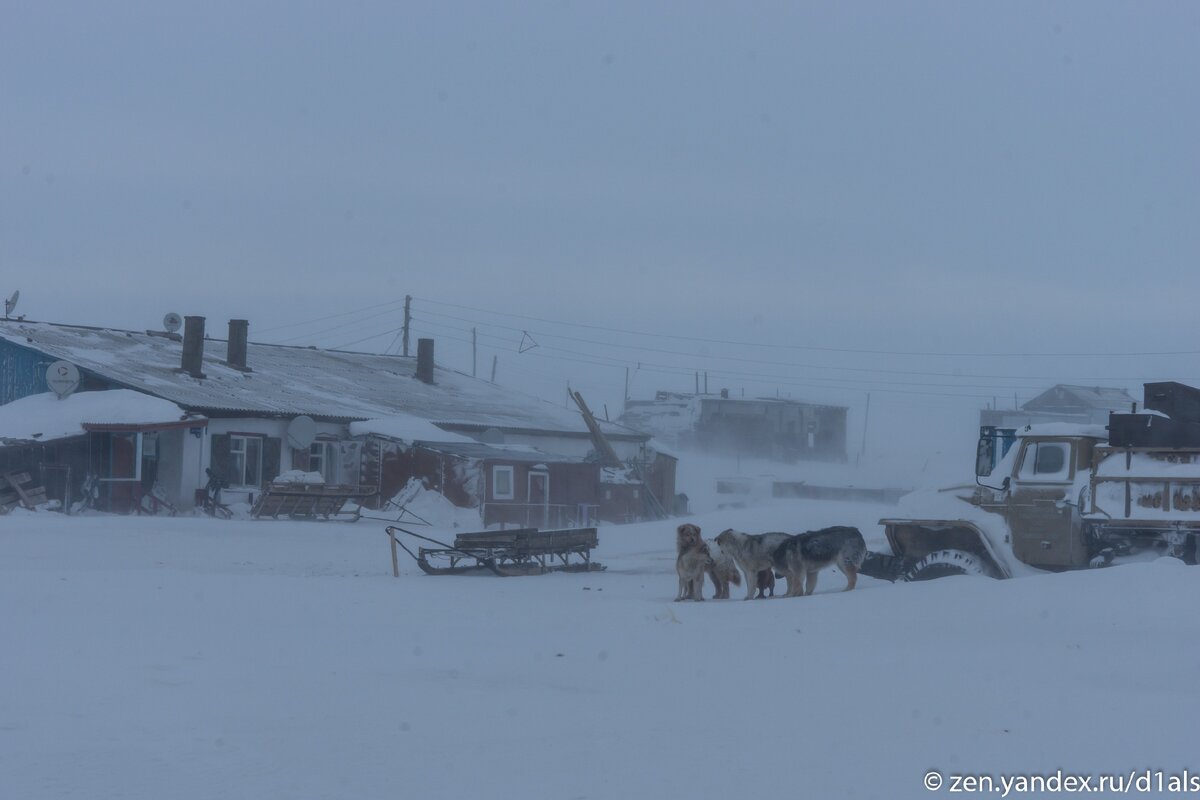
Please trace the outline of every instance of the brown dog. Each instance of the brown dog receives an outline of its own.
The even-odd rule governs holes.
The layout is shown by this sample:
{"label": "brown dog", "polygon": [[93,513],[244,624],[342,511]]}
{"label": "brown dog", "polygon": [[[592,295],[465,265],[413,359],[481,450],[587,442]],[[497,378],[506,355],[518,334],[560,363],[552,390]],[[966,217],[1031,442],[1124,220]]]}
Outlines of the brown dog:
{"label": "brown dog", "polygon": [[704,540],[701,536],[701,529],[694,524],[686,523],[677,527],[677,557],[685,552],[695,549],[702,549],[704,553],[710,557],[710,562],[707,568],[707,572],[715,587],[714,599],[730,599],[730,584],[741,586],[741,576],[732,557],[727,553],[723,552],[716,542]]}
{"label": "brown dog", "polygon": [[757,578],[758,591],[757,598],[774,597],[774,592],[776,579],[773,570],[769,569],[759,571]]}

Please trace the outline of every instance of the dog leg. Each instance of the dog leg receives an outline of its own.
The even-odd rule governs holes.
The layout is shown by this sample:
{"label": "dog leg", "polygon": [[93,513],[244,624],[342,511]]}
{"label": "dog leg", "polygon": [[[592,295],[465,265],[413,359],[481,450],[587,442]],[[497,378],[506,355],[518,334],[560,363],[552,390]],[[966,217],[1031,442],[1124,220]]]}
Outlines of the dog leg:
{"label": "dog leg", "polygon": [[747,585],[747,592],[745,600],[750,600],[754,598],[757,587],[757,571],[743,567],[744,574]]}
{"label": "dog leg", "polygon": [[807,572],[807,585],[805,591],[805,595],[812,595],[814,592],[816,587],[819,574],[819,570],[811,570]]}
{"label": "dog leg", "polygon": [[851,564],[846,564],[842,567],[847,577],[847,585],[844,591],[851,591],[855,588],[857,579],[857,568]]}

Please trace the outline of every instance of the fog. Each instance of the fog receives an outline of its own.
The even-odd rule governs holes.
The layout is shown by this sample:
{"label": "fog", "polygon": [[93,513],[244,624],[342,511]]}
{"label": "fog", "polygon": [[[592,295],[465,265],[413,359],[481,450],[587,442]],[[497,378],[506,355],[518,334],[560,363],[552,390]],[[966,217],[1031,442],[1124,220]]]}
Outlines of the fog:
{"label": "fog", "polygon": [[18,312],[36,320],[155,329],[166,311],[204,315],[218,337],[228,317],[248,318],[252,340],[394,352],[405,294],[414,296],[412,337],[435,337],[440,364],[472,372],[471,328],[477,330],[477,372],[506,385],[564,403],[568,383],[615,419],[626,392],[645,399],[661,389],[728,388],[734,396],[787,396],[850,407],[850,458],[953,459],[969,471],[979,408],[1023,402],[1056,382],[1121,386],[1138,398],[1143,380],[1200,381],[1194,332],[1197,258],[1200,253],[1200,112],[1195,101],[1200,11],[1195,4],[1021,3],[993,7],[917,3],[553,4],[202,4],[12,5],[0,34],[0,70],[5,124],[0,127],[0,293],[23,292]]}

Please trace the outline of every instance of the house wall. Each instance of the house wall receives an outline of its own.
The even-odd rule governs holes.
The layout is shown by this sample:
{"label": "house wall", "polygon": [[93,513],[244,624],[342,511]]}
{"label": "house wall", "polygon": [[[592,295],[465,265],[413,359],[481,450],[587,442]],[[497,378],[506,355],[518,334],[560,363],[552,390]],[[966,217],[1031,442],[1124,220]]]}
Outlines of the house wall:
{"label": "house wall", "polygon": [[[287,442],[286,433],[290,418],[274,419],[247,417],[224,417],[210,419],[207,433],[204,438],[197,488],[203,488],[208,480],[203,468],[212,468],[214,472],[223,473],[228,451],[227,437],[231,434],[245,434],[260,435],[264,437],[263,473],[262,481],[264,485],[282,472],[293,469],[296,462],[307,463],[307,448],[299,451],[294,450]],[[317,435],[332,437],[336,442],[348,436],[346,425],[319,421],[316,425]],[[257,494],[257,490],[244,490],[235,488],[226,492],[224,496],[230,501],[249,500],[251,495]]]}
{"label": "house wall", "polygon": [[[44,393],[49,391],[45,378],[46,370],[56,359],[38,351],[18,345],[7,340],[0,339],[0,405],[31,395]],[[77,391],[90,391],[114,388],[113,384],[84,370],[80,370],[81,383]]]}
{"label": "house wall", "polygon": [[689,435],[680,437],[681,443],[694,445],[706,450],[736,453],[787,461],[802,460],[844,460],[846,456],[846,409],[841,407],[813,405],[803,403],[703,398],[694,430]]}
{"label": "house wall", "polygon": [[190,510],[195,504],[195,491],[204,487],[206,479],[201,479],[204,473],[201,465],[207,436],[203,428],[199,428],[200,435],[195,435],[188,429],[176,429],[159,432],[157,436],[158,444],[158,470],[157,481],[169,501],[180,510]]}
{"label": "house wall", "polygon": [[[541,464],[488,459],[483,462],[483,520],[486,525],[501,524],[523,527],[563,527],[581,522],[585,513],[595,514],[596,508],[584,510],[581,506],[594,507],[600,505],[599,478],[600,474],[599,465],[595,463],[570,463],[552,462]],[[530,502],[530,475],[533,471],[549,473],[548,508]],[[496,499],[494,485],[495,467],[510,467],[513,471],[513,497],[509,499]]]}

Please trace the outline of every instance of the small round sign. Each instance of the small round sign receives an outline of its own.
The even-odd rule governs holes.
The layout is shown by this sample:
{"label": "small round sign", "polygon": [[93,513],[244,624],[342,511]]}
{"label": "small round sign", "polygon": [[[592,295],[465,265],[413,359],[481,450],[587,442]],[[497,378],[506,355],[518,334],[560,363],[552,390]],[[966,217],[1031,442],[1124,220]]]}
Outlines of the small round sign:
{"label": "small round sign", "polygon": [[78,388],[80,381],[80,375],[78,369],[71,363],[60,360],[53,363],[47,368],[46,379],[48,387],[61,399],[66,397]]}

